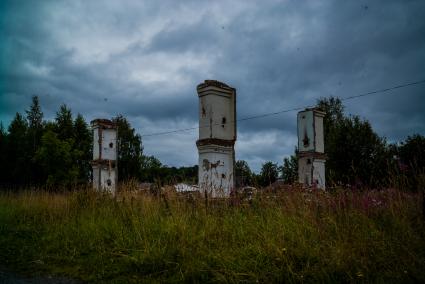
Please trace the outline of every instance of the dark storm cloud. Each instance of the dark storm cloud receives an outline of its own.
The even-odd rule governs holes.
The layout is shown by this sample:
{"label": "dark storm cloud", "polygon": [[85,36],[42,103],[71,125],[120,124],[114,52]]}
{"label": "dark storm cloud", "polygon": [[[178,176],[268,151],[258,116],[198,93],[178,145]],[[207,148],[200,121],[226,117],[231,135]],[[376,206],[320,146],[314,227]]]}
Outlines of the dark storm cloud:
{"label": "dark storm cloud", "polygon": [[[238,118],[314,104],[318,98],[332,95],[346,97],[425,78],[425,23],[422,19],[425,9],[424,1],[377,1],[369,2],[347,1],[229,1],[209,2],[189,1],[151,1],[135,2],[95,1],[47,2],[10,1],[1,3],[0,32],[1,49],[0,60],[0,119],[7,124],[16,112],[28,107],[31,95],[38,94],[47,118],[52,119],[60,103],[65,103],[88,119],[111,116],[121,113],[143,134],[197,126],[197,106],[196,85],[206,79],[219,79],[238,89]],[[347,113],[357,114],[370,121],[379,134],[391,141],[398,141],[415,132],[425,134],[425,115],[421,107],[425,104],[424,85],[418,85],[379,95],[345,102]],[[296,143],[296,111],[238,123],[237,159],[246,159],[256,171],[266,159],[281,162],[283,156],[291,154]],[[198,135],[196,130],[175,135],[144,137],[145,152],[158,156],[164,163],[172,165],[194,164],[197,160],[195,141]]]}

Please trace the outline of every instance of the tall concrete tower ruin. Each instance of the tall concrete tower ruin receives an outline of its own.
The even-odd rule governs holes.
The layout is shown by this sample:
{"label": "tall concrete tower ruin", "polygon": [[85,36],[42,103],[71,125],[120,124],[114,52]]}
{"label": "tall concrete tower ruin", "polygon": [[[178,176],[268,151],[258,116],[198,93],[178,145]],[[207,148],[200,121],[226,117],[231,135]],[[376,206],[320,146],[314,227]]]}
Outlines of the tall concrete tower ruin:
{"label": "tall concrete tower ruin", "polygon": [[299,182],[308,187],[313,186],[318,188],[325,189],[325,169],[326,155],[324,151],[324,133],[323,120],[325,113],[316,108],[308,109],[299,112],[297,117],[298,133],[298,174]]}
{"label": "tall concrete tower ruin", "polygon": [[115,193],[118,175],[117,166],[117,127],[113,122],[107,119],[96,119],[91,122],[93,133],[93,159],[92,163],[93,177],[93,188],[97,190],[102,190]]}
{"label": "tall concrete tower ruin", "polygon": [[235,155],[234,146],[236,139],[236,89],[229,86],[224,83],[213,80],[206,80],[197,86],[197,91],[199,98],[199,139],[196,143],[199,155],[199,169],[198,174],[200,190],[213,197],[224,197],[229,196],[234,187],[234,171]]}

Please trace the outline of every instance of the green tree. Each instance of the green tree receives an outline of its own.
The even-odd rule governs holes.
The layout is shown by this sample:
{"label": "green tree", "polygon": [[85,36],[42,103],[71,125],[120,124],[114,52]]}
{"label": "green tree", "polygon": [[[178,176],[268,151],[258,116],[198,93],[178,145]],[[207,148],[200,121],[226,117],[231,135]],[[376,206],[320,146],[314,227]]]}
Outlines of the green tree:
{"label": "green tree", "polygon": [[28,149],[27,136],[28,126],[27,122],[24,118],[20,113],[17,113],[8,128],[7,151],[6,155],[7,159],[9,182],[16,184],[22,185],[28,183],[28,178],[30,174],[30,169],[28,161]]}
{"label": "green tree", "polygon": [[361,119],[357,116],[345,116],[343,112],[344,108],[339,98],[323,98],[318,101],[318,106],[326,112],[324,120],[325,151],[328,157],[326,164],[326,175],[328,184],[356,184],[362,186],[383,186],[388,180],[388,163],[390,156],[385,139],[379,137],[373,130],[369,122]]}
{"label": "green tree", "polygon": [[195,166],[187,167],[181,167],[177,169],[177,173],[179,177],[181,177],[182,178],[178,181],[181,182],[185,182],[191,184],[197,184],[198,182],[198,165],[193,165]]}
{"label": "green tree", "polygon": [[91,172],[91,167],[90,162],[92,159],[92,133],[82,115],[78,114],[74,122],[73,127],[73,131],[75,139],[74,144],[74,152],[75,154],[74,159],[77,165],[79,172],[78,177],[79,183],[86,183],[90,180]]}
{"label": "green tree", "polygon": [[142,140],[140,135],[136,133],[134,128],[132,128],[130,124],[126,118],[120,115],[113,119],[113,122],[117,124],[118,130],[118,176],[119,180],[124,180],[128,179],[135,178],[139,179],[141,174],[142,168],[142,161],[143,153]]}
{"label": "green tree", "polygon": [[240,187],[252,184],[252,173],[247,162],[243,160],[238,160],[235,164],[235,181],[236,187]]}
{"label": "green tree", "polygon": [[69,140],[63,140],[59,139],[58,135],[52,131],[48,130],[43,135],[41,141],[41,146],[37,151],[35,156],[36,160],[40,163],[46,173],[48,172],[46,184],[50,186],[68,187],[77,183],[78,181],[79,170],[77,165],[74,160],[74,156],[76,156],[75,150],[72,146]]}
{"label": "green tree", "polygon": [[160,182],[162,185],[166,184],[171,185],[182,182],[192,184],[196,184],[198,179],[198,167],[197,165],[190,167],[170,167],[162,164],[158,159],[153,156],[143,156],[142,163],[142,172],[141,179],[144,181],[156,182]]}
{"label": "green tree", "polygon": [[41,137],[43,133],[43,113],[37,96],[32,96],[32,102],[29,109],[26,112],[28,124],[28,143],[30,144],[28,148],[28,161],[30,168],[30,182],[38,184],[42,183],[46,178],[41,170],[40,165],[36,163],[34,157],[37,150],[40,146],[41,141]]}
{"label": "green tree", "polygon": [[29,129],[28,130],[29,137],[32,145],[32,151],[35,152],[40,143],[42,133],[43,129],[43,113],[40,106],[38,96],[33,96],[32,99],[32,103],[29,109],[27,110],[26,110],[28,125]]}
{"label": "green tree", "polygon": [[141,176],[143,181],[146,181],[153,182],[162,178],[161,173],[161,168],[163,167],[160,161],[156,157],[152,156],[143,156],[142,160],[142,164],[141,171],[142,175]]}
{"label": "green tree", "polygon": [[405,176],[408,183],[409,188],[413,190],[419,190],[424,188],[425,186],[425,137],[419,134],[415,134],[411,136],[408,136],[406,140],[399,145],[398,150],[398,165],[401,175]]}
{"label": "green tree", "polygon": [[[288,184],[292,184],[298,181],[298,159],[296,154],[289,156],[289,158],[285,157],[283,161],[283,165],[281,168],[282,172],[282,176],[284,183]],[[295,153],[297,153],[297,150],[295,150]]]}
{"label": "green tree", "polygon": [[57,129],[57,125],[55,121],[44,121],[43,124],[43,134],[48,131],[50,130],[51,131],[56,133]]}
{"label": "green tree", "polygon": [[420,170],[425,169],[425,137],[419,134],[415,134],[411,136],[408,136],[406,140],[399,145],[399,152],[400,158],[404,164],[408,165],[411,169]]}
{"label": "green tree", "polygon": [[328,98],[320,98],[317,103],[317,107],[319,108],[326,113],[324,120],[324,125],[328,126],[328,128],[329,129],[325,129],[325,133],[329,133],[327,132],[332,130],[329,127],[330,126],[334,125],[343,120],[344,116],[344,110],[345,108],[341,100],[337,97],[332,97],[332,96]]}
{"label": "green tree", "polygon": [[338,136],[340,132],[340,126],[344,118],[344,107],[341,100],[335,97],[331,97],[327,98],[322,98],[318,100],[317,104],[318,108],[325,112],[325,115],[323,123],[324,125],[324,142],[325,152],[329,158],[326,163],[326,175],[327,183],[330,184],[333,182],[337,183],[340,178],[335,171],[338,167],[338,159],[340,158],[336,152],[340,145]]}
{"label": "green tree", "polygon": [[65,105],[67,104],[62,104],[59,110],[56,114],[56,131],[55,131],[57,134],[59,139],[64,140],[74,139],[73,131],[74,130],[72,114],[71,109],[70,109]]}
{"label": "green tree", "polygon": [[271,185],[273,183],[277,180],[278,176],[278,166],[277,164],[270,161],[265,163],[262,166],[260,174],[260,185],[265,186]]}

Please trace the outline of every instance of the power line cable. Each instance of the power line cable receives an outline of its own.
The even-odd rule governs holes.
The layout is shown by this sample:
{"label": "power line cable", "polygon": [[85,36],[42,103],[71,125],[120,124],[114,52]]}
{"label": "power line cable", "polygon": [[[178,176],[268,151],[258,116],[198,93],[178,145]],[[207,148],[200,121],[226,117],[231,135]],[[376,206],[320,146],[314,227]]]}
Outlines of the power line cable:
{"label": "power line cable", "polygon": [[[394,86],[387,88],[373,91],[343,98],[339,99],[342,101],[345,101],[361,97],[378,94],[391,91],[397,89],[419,84],[425,83],[425,79],[421,80]],[[245,117],[240,119],[237,119],[236,122],[251,120],[280,114],[304,109],[309,108],[315,107],[317,105],[312,105],[308,106],[305,106],[282,110],[280,111]],[[180,132],[184,132],[207,127],[211,127],[209,124],[203,126],[187,128],[173,130],[161,132],[152,133],[144,135],[141,135],[142,137],[157,136],[176,133]],[[223,123],[216,123],[211,126],[221,125]],[[230,121],[233,122],[235,121]]]}
{"label": "power line cable", "polygon": [[425,79],[423,80],[417,81],[415,82],[407,83],[395,86],[384,89],[373,91],[367,93],[351,96],[344,98],[340,99],[343,101],[352,99],[369,95],[372,95],[390,91],[393,90],[418,84],[425,83]]}

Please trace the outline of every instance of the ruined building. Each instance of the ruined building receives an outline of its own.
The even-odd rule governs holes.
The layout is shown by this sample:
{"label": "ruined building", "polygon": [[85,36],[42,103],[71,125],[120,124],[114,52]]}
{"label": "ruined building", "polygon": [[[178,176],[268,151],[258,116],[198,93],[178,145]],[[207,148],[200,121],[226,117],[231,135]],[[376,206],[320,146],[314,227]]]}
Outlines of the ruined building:
{"label": "ruined building", "polygon": [[298,131],[298,174],[299,182],[308,187],[312,186],[318,188],[325,189],[325,168],[326,156],[324,150],[324,135],[323,120],[325,113],[316,108],[311,109],[307,109],[298,113],[297,119]]}
{"label": "ruined building", "polygon": [[115,193],[118,175],[117,164],[117,127],[113,122],[107,119],[96,119],[91,122],[93,133],[93,159],[92,163],[93,177],[93,188],[99,190],[103,190]]}
{"label": "ruined building", "polygon": [[228,196],[234,187],[234,171],[235,155],[234,146],[236,139],[236,89],[229,86],[221,82],[213,80],[206,80],[197,86],[197,91],[199,98],[199,139],[196,143],[199,155],[199,171],[198,173],[200,190],[213,197],[223,197]]}

